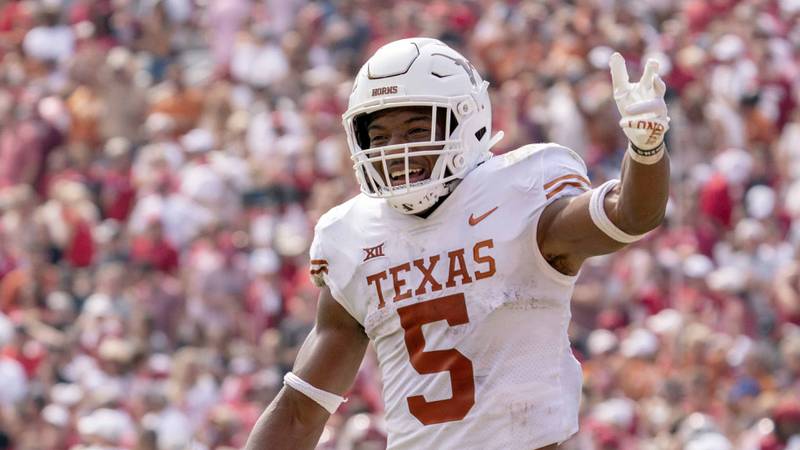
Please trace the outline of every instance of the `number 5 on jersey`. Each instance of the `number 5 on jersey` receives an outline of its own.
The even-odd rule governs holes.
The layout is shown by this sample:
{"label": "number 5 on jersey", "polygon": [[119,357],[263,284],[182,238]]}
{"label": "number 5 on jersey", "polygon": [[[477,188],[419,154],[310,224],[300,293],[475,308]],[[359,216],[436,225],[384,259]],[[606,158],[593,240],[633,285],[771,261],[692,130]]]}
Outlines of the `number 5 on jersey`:
{"label": "number 5 on jersey", "polygon": [[402,327],[405,331],[405,343],[409,353],[411,365],[421,374],[426,375],[449,371],[452,389],[452,398],[428,402],[423,395],[409,396],[407,400],[410,412],[424,425],[429,425],[463,419],[475,403],[475,389],[472,362],[456,349],[425,351],[425,340],[422,330],[422,325],[445,319],[450,327],[469,323],[464,294],[460,293],[441,297],[427,301],[402,307],[397,309]]}

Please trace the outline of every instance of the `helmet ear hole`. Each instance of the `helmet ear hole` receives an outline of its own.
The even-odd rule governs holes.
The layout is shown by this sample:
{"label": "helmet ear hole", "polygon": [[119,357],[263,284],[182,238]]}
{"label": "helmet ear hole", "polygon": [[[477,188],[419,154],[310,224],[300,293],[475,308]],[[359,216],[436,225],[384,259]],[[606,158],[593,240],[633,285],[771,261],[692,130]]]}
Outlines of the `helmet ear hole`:
{"label": "helmet ear hole", "polygon": [[476,137],[478,141],[481,141],[487,130],[486,127],[482,127],[482,128],[478,130],[475,134],[475,138]]}

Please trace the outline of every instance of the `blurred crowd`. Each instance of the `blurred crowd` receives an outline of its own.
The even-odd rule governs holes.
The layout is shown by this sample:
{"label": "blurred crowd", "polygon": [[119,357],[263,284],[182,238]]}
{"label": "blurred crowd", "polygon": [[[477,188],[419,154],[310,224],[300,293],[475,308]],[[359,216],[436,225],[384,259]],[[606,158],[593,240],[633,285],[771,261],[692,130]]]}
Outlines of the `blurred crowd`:
{"label": "blurred crowd", "polygon": [[[574,295],[571,339],[586,373],[580,433],[564,445],[565,450],[800,450],[800,0],[538,0],[399,1],[375,0],[0,0],[0,449],[35,450],[90,449],[195,450],[240,448],[258,416],[276,393],[314,319],[317,290],[307,278],[308,248],[318,216],[358,192],[340,122],[355,71],[377,47],[396,39],[421,35],[440,38],[466,55],[492,85],[495,128],[507,134],[495,151],[501,153],[531,142],[553,141],[573,148],[586,159],[594,185],[618,175],[625,145],[611,91],[606,61],[613,50],[621,51],[635,80],[648,57],[660,60],[672,121],[668,141],[672,162],[672,195],[664,225],[643,242],[614,255],[587,261]],[[323,432],[320,449],[384,449],[379,375],[369,352],[349,399]]]}

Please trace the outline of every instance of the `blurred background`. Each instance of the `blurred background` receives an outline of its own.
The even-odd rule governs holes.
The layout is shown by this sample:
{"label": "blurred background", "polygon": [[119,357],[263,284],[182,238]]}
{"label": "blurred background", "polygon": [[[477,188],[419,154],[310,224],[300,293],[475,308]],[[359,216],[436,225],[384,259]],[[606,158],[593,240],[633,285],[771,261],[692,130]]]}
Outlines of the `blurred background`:
{"label": "blurred background", "polygon": [[[800,449],[800,88],[800,0],[491,1],[331,0],[0,0],[0,449],[33,450],[91,449],[192,450],[240,448],[258,416],[275,395],[314,319],[317,290],[308,278],[308,248],[318,216],[358,192],[340,120],[355,72],[379,46],[396,39],[421,35],[440,38],[466,55],[492,85],[495,129],[506,131],[497,154],[531,142],[554,141],[578,151],[588,163],[594,186],[617,175],[625,147],[606,64],[613,49],[623,53],[634,81],[649,56],[660,60],[672,120],[668,140],[672,163],[672,195],[665,224],[636,247],[586,262],[574,295],[571,339],[586,373],[580,433],[563,446],[567,450],[657,450]],[[347,402],[328,423],[320,449],[385,449],[379,378],[373,354],[369,353]]]}

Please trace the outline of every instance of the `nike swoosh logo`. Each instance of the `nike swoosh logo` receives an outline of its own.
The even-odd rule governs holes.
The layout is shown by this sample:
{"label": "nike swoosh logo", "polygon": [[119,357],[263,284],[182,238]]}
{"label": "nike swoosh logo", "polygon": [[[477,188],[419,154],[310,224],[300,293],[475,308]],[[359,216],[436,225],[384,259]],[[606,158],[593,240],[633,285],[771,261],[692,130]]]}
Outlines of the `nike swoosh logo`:
{"label": "nike swoosh logo", "polygon": [[496,210],[499,208],[497,206],[485,213],[477,217],[474,217],[474,214],[471,214],[468,220],[469,225],[471,226],[475,226],[491,214]]}

